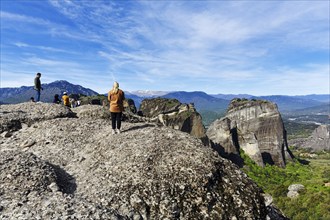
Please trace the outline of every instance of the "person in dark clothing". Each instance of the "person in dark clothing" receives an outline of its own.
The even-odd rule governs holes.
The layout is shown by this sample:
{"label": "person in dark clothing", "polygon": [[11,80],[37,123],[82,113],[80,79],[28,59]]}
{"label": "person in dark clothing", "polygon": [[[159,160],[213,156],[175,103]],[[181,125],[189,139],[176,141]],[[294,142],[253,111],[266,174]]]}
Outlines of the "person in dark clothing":
{"label": "person in dark clothing", "polygon": [[36,97],[35,101],[38,102],[40,101],[40,91],[44,89],[41,87],[41,83],[40,79],[41,77],[41,73],[37,73],[37,74],[34,80],[34,88],[36,91]]}
{"label": "person in dark clothing", "polygon": [[59,100],[59,95],[57,94],[55,94],[54,98],[53,103],[60,104],[61,102],[60,98]]}

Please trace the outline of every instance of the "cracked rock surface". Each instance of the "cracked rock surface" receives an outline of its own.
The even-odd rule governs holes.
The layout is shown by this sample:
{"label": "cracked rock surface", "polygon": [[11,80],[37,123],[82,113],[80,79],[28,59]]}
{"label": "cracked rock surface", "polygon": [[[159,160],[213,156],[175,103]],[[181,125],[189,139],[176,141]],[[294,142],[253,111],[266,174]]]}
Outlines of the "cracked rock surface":
{"label": "cracked rock surface", "polygon": [[[66,107],[50,117],[41,116],[36,119],[30,117],[31,123],[6,135],[10,129],[5,127],[0,137],[0,219],[266,219],[267,211],[260,188],[228,160],[222,158],[210,148],[203,145],[202,141],[183,132],[149,123],[123,123],[121,134],[111,135],[111,123],[107,118],[92,116],[94,117],[71,118],[71,111],[63,118]],[[26,116],[36,114],[45,114],[55,105],[43,104],[44,110],[32,102]],[[27,105],[7,105],[6,111],[14,115],[11,111],[23,111],[22,107]]]}

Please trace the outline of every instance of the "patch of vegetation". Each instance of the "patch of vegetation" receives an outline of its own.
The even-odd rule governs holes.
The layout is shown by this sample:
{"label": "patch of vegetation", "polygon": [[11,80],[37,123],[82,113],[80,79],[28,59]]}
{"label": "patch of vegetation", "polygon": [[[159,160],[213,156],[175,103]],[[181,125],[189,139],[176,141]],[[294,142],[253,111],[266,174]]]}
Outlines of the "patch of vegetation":
{"label": "patch of vegetation", "polygon": [[209,127],[210,124],[216,120],[221,118],[225,116],[225,112],[218,112],[207,110],[200,110],[199,112],[202,117],[202,121],[203,123],[206,128]]}
{"label": "patch of vegetation", "polygon": [[[285,169],[274,166],[267,165],[263,168],[259,166],[253,161],[241,150],[241,156],[243,157],[245,165],[242,169],[253,180],[267,193],[273,196],[274,202],[290,219],[330,219],[330,187],[325,186],[325,183],[330,183],[330,160],[318,159],[310,160],[308,165],[304,165],[296,161],[288,163]],[[293,199],[287,197],[288,187],[292,184],[301,184],[305,186],[305,190],[300,193],[299,197]]]}
{"label": "patch of vegetation", "polygon": [[180,117],[185,119],[191,117],[191,116],[193,113],[193,112],[188,110],[188,111],[181,112],[179,115],[180,115]]}
{"label": "patch of vegetation", "polygon": [[266,100],[252,99],[251,100],[244,98],[235,98],[233,99],[232,99],[228,107],[227,111],[229,111],[235,108],[241,108],[247,105],[252,106],[261,104],[266,103],[270,103],[270,102]]}
{"label": "patch of vegetation", "polygon": [[80,97],[81,103],[82,105],[91,104],[95,104],[102,105],[103,101],[107,102],[108,104],[107,97],[104,95],[96,95],[94,96],[82,96]]}
{"label": "patch of vegetation", "polygon": [[167,109],[170,109],[178,105],[180,105],[180,102],[176,99],[167,99],[165,104]]}

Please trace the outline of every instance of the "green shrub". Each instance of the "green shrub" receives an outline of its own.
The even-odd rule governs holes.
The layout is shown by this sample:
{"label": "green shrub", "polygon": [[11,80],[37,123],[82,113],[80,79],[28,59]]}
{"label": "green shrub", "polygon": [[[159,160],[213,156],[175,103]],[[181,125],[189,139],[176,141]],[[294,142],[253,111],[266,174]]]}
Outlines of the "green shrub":
{"label": "green shrub", "polygon": [[328,170],[324,170],[322,173],[322,178],[326,179],[325,180],[325,182],[330,182],[330,169],[326,169]]}

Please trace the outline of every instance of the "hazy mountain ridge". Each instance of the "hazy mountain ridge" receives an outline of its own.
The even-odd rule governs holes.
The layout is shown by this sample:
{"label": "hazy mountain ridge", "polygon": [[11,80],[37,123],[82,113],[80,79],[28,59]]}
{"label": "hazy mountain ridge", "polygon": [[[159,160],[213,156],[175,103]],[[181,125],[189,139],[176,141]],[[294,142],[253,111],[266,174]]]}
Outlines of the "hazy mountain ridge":
{"label": "hazy mountain ridge", "polygon": [[143,97],[141,97],[137,95],[133,94],[129,92],[125,92],[127,91],[123,92],[125,93],[125,97],[126,99],[130,99],[134,100],[135,105],[138,109],[141,103],[145,98]]}
{"label": "hazy mountain ridge", "polygon": [[[296,110],[292,112],[289,112],[292,115],[300,115],[314,113],[312,114],[318,115],[322,114],[327,115],[325,114],[330,114],[330,103],[326,103],[328,104],[324,104],[310,107]],[[284,114],[288,113],[285,111],[283,111]]]}
{"label": "hazy mountain ridge", "polygon": [[270,101],[274,103],[279,107],[280,111],[292,111],[301,110],[305,109],[310,108],[318,109],[319,107],[323,109],[327,105],[324,101],[328,95],[324,94],[317,95],[295,96],[278,95],[264,96],[255,96],[247,94],[237,94],[239,95],[231,94],[224,94],[210,95],[204,92],[200,91],[189,92],[181,91],[171,92],[161,97],[168,98],[173,98],[178,99],[181,103],[194,103],[197,110],[210,110],[218,112],[225,112],[230,101],[235,98],[258,99]]}
{"label": "hazy mountain ridge", "polygon": [[192,92],[178,91],[179,92],[175,92],[169,93],[161,97],[168,98],[174,98],[179,100],[180,102],[185,103],[194,103],[195,106],[197,110],[209,110],[217,112],[224,112],[226,109],[230,101],[228,100],[213,97],[213,96],[207,94],[207,93],[199,91]]}
{"label": "hazy mountain ridge", "polygon": [[[303,109],[314,108],[318,108],[319,105],[323,110],[326,108],[325,103],[329,98],[330,94],[322,94],[318,95],[314,94],[302,96],[287,96],[283,95],[265,96],[255,96],[247,94],[224,94],[210,95],[201,91],[188,92],[184,91],[177,91],[173,92],[159,91],[140,90],[132,92],[125,91],[125,96],[134,100],[136,105],[139,106],[143,99],[148,98],[160,97],[177,99],[183,103],[193,103],[198,111],[204,110],[211,111],[218,113],[224,113],[231,99],[235,98],[264,99],[276,103],[281,112],[288,111],[290,112]],[[75,85],[63,80],[59,80],[48,84],[42,84],[44,89],[41,95],[41,100],[45,102],[51,102],[55,94],[60,94],[66,91],[71,94],[83,94],[89,96],[98,94],[97,92],[79,85]],[[17,103],[29,101],[30,97],[35,97],[35,92],[32,86],[23,86],[18,88],[0,88],[0,103]]]}
{"label": "hazy mountain ridge", "polygon": [[246,98],[248,99],[254,95],[244,94],[209,94],[212,96],[216,98],[219,98],[227,100],[231,100],[235,98]]}
{"label": "hazy mountain ridge", "polygon": [[312,95],[308,95],[292,96],[295,97],[303,99],[307,99],[323,102],[329,103],[330,101],[330,94],[310,94]]}
{"label": "hazy mountain ridge", "polygon": [[[64,80],[60,80],[47,84],[42,84],[43,89],[41,92],[41,101],[46,102],[52,102],[55,94],[59,94],[61,96],[62,93],[66,91],[70,94],[81,94],[89,96],[93,95],[97,95],[98,93],[88,88],[83,87],[79,85],[75,85]],[[29,101],[31,97],[35,97],[35,91],[33,86],[24,86],[17,88],[0,88],[0,103],[14,104]]]}
{"label": "hazy mountain ridge", "polygon": [[[276,103],[279,108],[280,111],[291,111],[295,110],[308,108],[322,105],[325,103],[311,99],[303,98],[292,96],[278,95],[275,95],[271,96],[253,96],[250,98],[255,99],[261,99],[270,101]],[[319,95],[322,96],[324,95]]]}
{"label": "hazy mountain ridge", "polygon": [[162,91],[158,91],[144,90],[135,90],[137,91],[125,92],[128,93],[130,95],[135,95],[141,97],[154,97],[163,96],[171,92]]}

